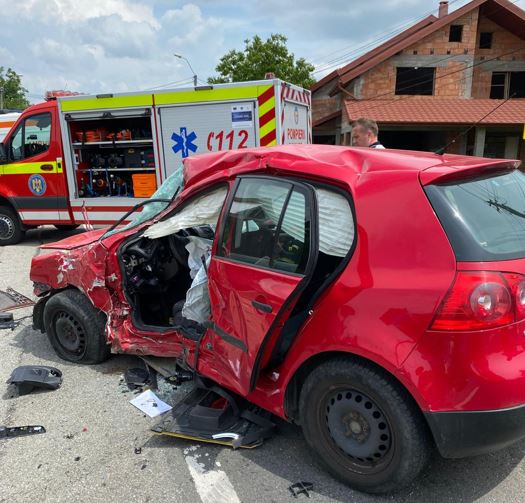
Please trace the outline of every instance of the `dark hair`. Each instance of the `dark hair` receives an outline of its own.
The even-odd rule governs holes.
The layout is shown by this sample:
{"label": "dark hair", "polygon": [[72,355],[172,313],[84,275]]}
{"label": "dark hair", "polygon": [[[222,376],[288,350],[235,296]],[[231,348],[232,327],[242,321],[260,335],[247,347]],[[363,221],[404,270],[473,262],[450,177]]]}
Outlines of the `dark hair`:
{"label": "dark hair", "polygon": [[366,118],[360,117],[362,118],[359,118],[353,122],[352,127],[353,127],[359,126],[366,130],[371,132],[373,135],[377,137],[379,132],[377,124],[374,120]]}

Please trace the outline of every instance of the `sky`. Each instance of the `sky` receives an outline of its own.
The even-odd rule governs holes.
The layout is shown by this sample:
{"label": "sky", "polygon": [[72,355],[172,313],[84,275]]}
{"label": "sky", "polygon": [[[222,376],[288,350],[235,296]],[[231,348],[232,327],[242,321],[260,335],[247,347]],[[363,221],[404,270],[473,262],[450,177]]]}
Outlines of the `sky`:
{"label": "sky", "polygon": [[[320,78],[333,69],[343,65],[429,14],[437,15],[439,0],[215,0],[36,0],[0,0],[2,27],[0,31],[0,66],[12,68],[21,75],[31,103],[40,102],[46,90],[61,89],[89,93],[138,91],[191,85],[193,73],[188,62],[202,82],[213,76],[220,57],[232,49],[243,50],[245,39],[258,35],[264,39],[273,33],[284,34],[288,39],[288,48],[297,58],[302,57],[316,66],[315,78]],[[463,5],[467,0],[449,0],[449,12]],[[511,0],[524,10],[525,0]],[[174,52],[183,55],[188,61],[174,57]]]}

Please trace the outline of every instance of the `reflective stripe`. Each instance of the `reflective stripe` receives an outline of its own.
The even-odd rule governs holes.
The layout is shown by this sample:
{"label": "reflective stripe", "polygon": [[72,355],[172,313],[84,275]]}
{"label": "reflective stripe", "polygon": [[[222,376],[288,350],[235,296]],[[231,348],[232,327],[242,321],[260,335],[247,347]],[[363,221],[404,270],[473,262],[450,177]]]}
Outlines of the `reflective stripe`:
{"label": "reflective stripe", "polygon": [[239,100],[243,99],[256,98],[267,89],[267,86],[242,86],[234,88],[192,91],[170,92],[155,94],[155,104],[158,105],[201,102],[212,101]]}
{"label": "reflective stripe", "polygon": [[[38,173],[43,175],[51,173],[58,173],[57,165],[57,161],[42,161],[38,162],[15,163],[3,165],[3,175],[32,174]],[[53,170],[49,171],[45,171],[41,169],[42,165],[53,165]]]}
{"label": "reflective stripe", "polygon": [[[112,223],[116,222],[118,219],[125,215],[125,212],[97,212],[87,211],[88,218],[91,220],[96,220],[97,222],[104,221],[102,222]],[[73,215],[76,222],[85,222],[85,217],[83,213],[74,211]]]}
{"label": "reflective stripe", "polygon": [[117,96],[117,97],[86,98],[62,99],[59,100],[61,111],[65,112],[102,109],[117,108],[138,107],[149,106],[153,105],[153,96],[150,94],[145,94],[143,95]]}
{"label": "reflective stripe", "polygon": [[53,211],[41,210],[39,211],[20,211],[18,212],[22,220],[41,221],[45,222],[49,220],[60,220],[59,213],[57,210]]}

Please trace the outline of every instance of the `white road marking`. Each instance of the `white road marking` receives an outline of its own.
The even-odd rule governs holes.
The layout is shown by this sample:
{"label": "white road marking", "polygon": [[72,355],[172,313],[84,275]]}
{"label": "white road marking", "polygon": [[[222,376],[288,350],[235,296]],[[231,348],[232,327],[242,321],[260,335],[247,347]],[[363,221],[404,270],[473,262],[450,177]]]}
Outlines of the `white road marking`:
{"label": "white road marking", "polygon": [[[185,459],[199,495],[203,503],[241,503],[237,495],[234,488],[225,472],[218,470],[206,470],[204,464],[198,461],[200,454],[188,455],[189,450],[184,449]],[[193,451],[196,450],[189,448]]]}

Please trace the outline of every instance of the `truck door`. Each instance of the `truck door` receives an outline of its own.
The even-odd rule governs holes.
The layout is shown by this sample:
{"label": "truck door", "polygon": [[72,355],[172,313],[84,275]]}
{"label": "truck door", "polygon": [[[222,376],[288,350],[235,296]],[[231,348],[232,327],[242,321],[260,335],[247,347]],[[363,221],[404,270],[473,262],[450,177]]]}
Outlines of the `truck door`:
{"label": "truck door", "polygon": [[63,220],[69,220],[67,212],[67,198],[65,192],[64,176],[62,170],[62,157],[58,131],[53,126],[53,116],[56,111],[52,106],[47,109],[41,108],[25,116],[6,140],[7,163],[3,165],[2,183],[4,194],[13,204],[23,222],[32,224],[57,223],[61,222],[61,212],[65,214]]}
{"label": "truck door", "polygon": [[193,103],[182,105],[159,107],[164,163],[168,176],[180,165],[182,160],[191,155],[218,151],[252,147],[256,146],[256,122],[255,101],[231,101],[219,103]]}
{"label": "truck door", "polygon": [[317,202],[313,189],[307,185],[277,178],[248,176],[239,178],[223,218],[216,253],[212,258],[208,273],[212,320],[213,351],[203,353],[199,369],[218,382],[245,396],[250,390],[252,375],[256,371],[267,342],[282,323],[309,280],[317,259]]}
{"label": "truck door", "polygon": [[284,109],[283,120],[283,124],[284,144],[302,144],[309,143],[309,110],[308,105],[291,102],[285,100],[283,104]]}

